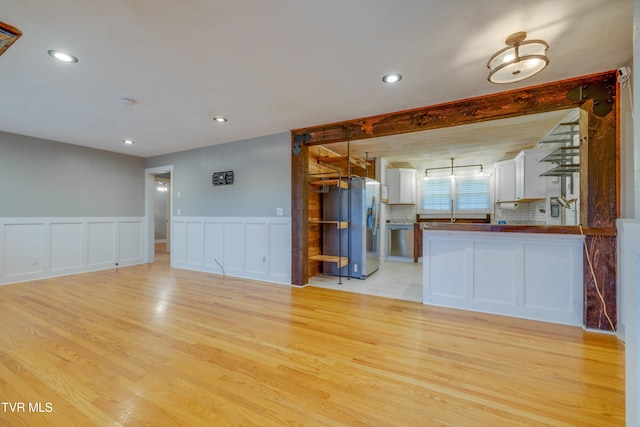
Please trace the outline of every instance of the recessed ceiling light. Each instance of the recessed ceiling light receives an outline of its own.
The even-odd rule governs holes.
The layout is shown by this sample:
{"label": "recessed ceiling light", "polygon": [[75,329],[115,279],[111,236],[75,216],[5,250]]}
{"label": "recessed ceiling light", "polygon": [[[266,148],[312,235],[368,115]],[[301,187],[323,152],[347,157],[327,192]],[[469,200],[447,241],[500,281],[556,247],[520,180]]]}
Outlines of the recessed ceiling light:
{"label": "recessed ceiling light", "polygon": [[123,142],[123,143],[127,145],[132,145],[136,142],[130,139],[125,139],[121,141]]}
{"label": "recessed ceiling light", "polygon": [[215,121],[221,123],[227,122],[229,120],[226,117],[222,116],[214,116],[213,119]]}
{"label": "recessed ceiling light", "polygon": [[76,63],[78,62],[78,58],[72,55],[62,51],[56,50],[49,50],[48,53],[50,56],[60,61],[70,63]]}
{"label": "recessed ceiling light", "polygon": [[382,81],[386,83],[395,83],[401,80],[402,79],[402,75],[398,73],[391,73],[384,76],[383,75]]}

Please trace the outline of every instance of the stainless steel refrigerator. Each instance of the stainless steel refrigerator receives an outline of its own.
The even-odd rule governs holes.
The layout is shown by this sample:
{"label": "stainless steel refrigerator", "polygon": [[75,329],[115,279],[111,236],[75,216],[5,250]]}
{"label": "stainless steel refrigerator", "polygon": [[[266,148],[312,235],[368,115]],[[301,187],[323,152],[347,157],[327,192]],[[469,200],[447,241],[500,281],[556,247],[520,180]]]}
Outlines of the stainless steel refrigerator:
{"label": "stainless steel refrigerator", "polygon": [[[342,267],[341,276],[363,279],[379,269],[380,225],[380,183],[370,178],[352,178],[349,182],[349,189],[341,189],[334,187],[323,195],[323,219],[335,221],[349,221],[348,229],[340,229],[334,225],[325,224],[323,231],[323,254],[340,255],[349,257],[349,264]],[[323,273],[331,275],[339,275],[337,263],[330,262],[323,262]]]}

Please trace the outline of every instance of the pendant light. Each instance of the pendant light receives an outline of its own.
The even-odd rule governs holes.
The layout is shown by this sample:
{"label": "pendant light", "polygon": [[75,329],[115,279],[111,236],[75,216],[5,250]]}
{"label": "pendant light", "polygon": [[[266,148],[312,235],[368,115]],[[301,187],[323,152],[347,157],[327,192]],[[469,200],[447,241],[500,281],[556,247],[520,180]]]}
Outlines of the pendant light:
{"label": "pendant light", "polygon": [[507,47],[494,54],[488,61],[487,66],[490,70],[488,77],[489,81],[496,84],[511,83],[517,82],[532,76],[536,74],[546,67],[549,61],[546,55],[548,44],[542,40],[526,40],[526,32],[518,32],[509,36],[505,41]]}

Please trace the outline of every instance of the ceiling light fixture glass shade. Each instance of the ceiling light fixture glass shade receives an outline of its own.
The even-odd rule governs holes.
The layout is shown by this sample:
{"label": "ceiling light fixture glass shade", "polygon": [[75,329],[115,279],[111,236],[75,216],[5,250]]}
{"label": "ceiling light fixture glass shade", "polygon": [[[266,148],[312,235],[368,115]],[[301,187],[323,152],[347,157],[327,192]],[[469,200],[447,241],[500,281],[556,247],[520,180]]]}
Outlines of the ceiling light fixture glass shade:
{"label": "ceiling light fixture glass shade", "polygon": [[402,75],[398,73],[391,73],[384,76],[383,75],[382,81],[385,83],[395,83],[401,80],[402,79]]}
{"label": "ceiling light fixture glass shade", "polygon": [[48,50],[48,54],[52,57],[60,61],[70,63],[76,63],[78,62],[78,58],[68,53],[56,50]]}
{"label": "ceiling light fixture glass shade", "polygon": [[526,32],[518,32],[508,36],[505,42],[508,46],[495,54],[488,61],[487,66],[490,70],[488,80],[493,83],[500,84],[517,82],[532,76],[538,73],[548,65],[549,61],[546,55],[548,44],[542,40],[525,40],[526,36]]}

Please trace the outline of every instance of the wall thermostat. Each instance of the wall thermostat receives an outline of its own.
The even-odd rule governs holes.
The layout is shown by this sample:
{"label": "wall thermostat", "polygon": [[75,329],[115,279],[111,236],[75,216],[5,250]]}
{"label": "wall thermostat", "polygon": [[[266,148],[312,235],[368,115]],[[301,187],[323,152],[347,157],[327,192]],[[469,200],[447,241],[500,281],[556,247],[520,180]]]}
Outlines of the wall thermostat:
{"label": "wall thermostat", "polygon": [[215,186],[224,185],[228,185],[233,184],[234,180],[234,172],[232,171],[226,171],[224,172],[214,172],[212,176],[212,184]]}

